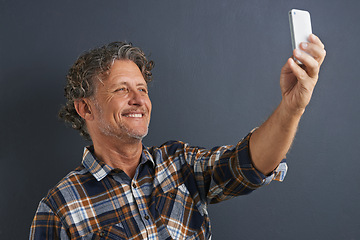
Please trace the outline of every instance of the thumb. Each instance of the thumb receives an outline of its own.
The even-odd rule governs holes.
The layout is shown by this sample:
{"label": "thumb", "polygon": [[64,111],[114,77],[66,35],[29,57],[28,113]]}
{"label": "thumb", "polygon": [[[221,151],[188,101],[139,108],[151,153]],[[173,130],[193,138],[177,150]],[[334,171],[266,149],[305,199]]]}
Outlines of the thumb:
{"label": "thumb", "polygon": [[298,65],[293,59],[294,58],[289,58],[287,62],[284,67],[287,66],[288,66],[288,71],[294,74],[298,81],[302,82],[307,78],[307,74],[305,70]]}

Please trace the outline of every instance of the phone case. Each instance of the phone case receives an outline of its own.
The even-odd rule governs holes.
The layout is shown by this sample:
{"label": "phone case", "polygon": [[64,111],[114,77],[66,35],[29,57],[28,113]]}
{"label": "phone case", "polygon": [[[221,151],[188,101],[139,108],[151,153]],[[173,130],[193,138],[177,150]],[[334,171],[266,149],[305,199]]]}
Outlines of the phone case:
{"label": "phone case", "polygon": [[[291,34],[292,44],[293,51],[295,48],[299,48],[300,43],[303,42],[308,42],[309,37],[312,32],[310,13],[307,11],[295,9],[292,9],[289,13],[289,18]],[[298,63],[300,63],[301,64],[299,60]]]}

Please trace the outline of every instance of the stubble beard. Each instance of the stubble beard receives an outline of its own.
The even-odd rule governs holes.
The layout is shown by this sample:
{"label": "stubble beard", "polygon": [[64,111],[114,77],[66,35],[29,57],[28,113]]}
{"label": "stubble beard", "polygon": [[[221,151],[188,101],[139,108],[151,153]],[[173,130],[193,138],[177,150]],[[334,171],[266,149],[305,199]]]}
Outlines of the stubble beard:
{"label": "stubble beard", "polygon": [[138,141],[142,141],[142,140],[148,133],[148,125],[145,132],[141,132],[135,129],[131,129],[124,124],[119,124],[117,127],[119,128],[115,128],[110,125],[109,122],[105,121],[105,120],[103,116],[103,112],[101,108],[98,104],[99,103],[95,102],[95,105],[99,114],[99,126],[98,126],[101,133],[107,136],[114,137],[118,139],[119,140],[125,140],[126,138],[131,140]]}
{"label": "stubble beard", "polygon": [[103,119],[100,119],[100,124],[99,128],[100,130],[103,134],[108,136],[115,137],[120,140],[124,140],[125,138],[132,139],[137,141],[141,141],[148,133],[148,127],[144,133],[131,129],[130,129],[124,125],[119,125],[119,129],[115,129],[108,124],[103,121]]}

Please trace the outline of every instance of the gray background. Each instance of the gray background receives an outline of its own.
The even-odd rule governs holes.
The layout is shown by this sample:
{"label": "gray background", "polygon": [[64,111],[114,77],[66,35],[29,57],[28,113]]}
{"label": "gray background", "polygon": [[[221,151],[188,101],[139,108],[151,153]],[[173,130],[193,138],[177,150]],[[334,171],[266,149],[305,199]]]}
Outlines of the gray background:
{"label": "gray background", "polygon": [[63,91],[67,70],[83,51],[116,40],[127,40],[140,47],[155,61],[154,80],[150,87],[153,111],[150,133],[144,141],[146,145],[158,145],[171,138],[206,147],[235,143],[268,117],[280,101],[279,78],[280,69],[291,53],[291,46],[287,12],[292,8],[307,9],[312,13],[313,31],[326,43],[327,55],[314,96],[301,122],[298,134],[288,158],[289,171],[284,183],[275,182],[248,195],[210,206],[214,239],[355,239],[360,239],[360,176],[359,172],[360,138],[359,81],[360,1],[330,0],[275,0],[271,1],[257,0],[199,0],[124,1],[120,0],[100,1],[91,0],[31,1],[1,0],[0,5],[0,110],[0,155],[1,163],[0,186],[0,239],[26,239],[31,222],[39,201],[64,175],[80,163],[83,149],[87,143],[74,131],[57,119],[57,111],[64,102]]}

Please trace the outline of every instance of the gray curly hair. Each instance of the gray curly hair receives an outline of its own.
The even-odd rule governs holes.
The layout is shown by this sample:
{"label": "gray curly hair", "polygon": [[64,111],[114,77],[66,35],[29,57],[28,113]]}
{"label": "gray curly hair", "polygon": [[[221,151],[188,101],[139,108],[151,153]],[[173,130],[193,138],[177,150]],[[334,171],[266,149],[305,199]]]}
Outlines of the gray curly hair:
{"label": "gray curly hair", "polygon": [[121,42],[114,42],[86,52],[81,55],[70,69],[67,75],[67,83],[64,89],[67,101],[65,105],[60,108],[59,117],[67,123],[71,125],[71,127],[79,131],[81,136],[82,136],[87,140],[92,140],[88,132],[85,121],[77,112],[74,105],[75,100],[92,97],[95,92],[95,80],[101,81],[107,78],[110,73],[110,69],[115,60],[131,60],[138,66],[144,78],[147,83],[152,80],[152,75],[151,71],[154,65],[154,62],[147,59],[143,51],[137,47],[133,47],[131,43]]}

